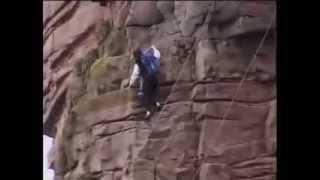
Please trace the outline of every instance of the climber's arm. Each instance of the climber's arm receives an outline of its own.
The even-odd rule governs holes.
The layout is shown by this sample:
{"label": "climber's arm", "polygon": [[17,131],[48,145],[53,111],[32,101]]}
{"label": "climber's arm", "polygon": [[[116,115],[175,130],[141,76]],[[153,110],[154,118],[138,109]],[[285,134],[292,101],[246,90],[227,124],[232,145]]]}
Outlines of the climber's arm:
{"label": "climber's arm", "polygon": [[154,55],[159,61],[161,57],[160,52],[153,44],[151,47],[151,49],[152,47],[154,51]]}
{"label": "climber's arm", "polygon": [[138,77],[140,73],[139,66],[136,64],[134,64],[133,72],[132,72],[129,83],[129,87],[133,87],[132,86]]}

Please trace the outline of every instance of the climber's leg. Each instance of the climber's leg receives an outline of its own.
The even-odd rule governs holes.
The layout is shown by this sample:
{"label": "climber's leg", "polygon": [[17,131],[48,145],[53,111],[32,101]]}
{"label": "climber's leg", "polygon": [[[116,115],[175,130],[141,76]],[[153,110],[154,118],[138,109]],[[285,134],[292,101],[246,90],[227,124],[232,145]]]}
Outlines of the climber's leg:
{"label": "climber's leg", "polygon": [[151,115],[151,111],[152,107],[156,105],[157,108],[160,109],[160,103],[158,102],[159,88],[159,84],[157,76],[153,76],[146,78],[144,81],[144,86],[143,86],[144,91],[143,91],[145,99],[146,114],[146,118],[147,117]]}
{"label": "climber's leg", "polygon": [[143,88],[143,92],[144,96],[143,96],[144,101],[144,105],[146,109],[146,118],[148,118],[151,114],[151,97],[152,85],[152,81],[151,83],[150,78],[146,78],[145,80],[144,78]]}
{"label": "climber's leg", "polygon": [[156,93],[155,98],[156,105],[158,112],[160,109],[160,95],[159,97],[160,93],[160,86],[158,78],[157,79]]}
{"label": "climber's leg", "polygon": [[157,77],[156,76],[153,80],[154,85],[153,83],[152,98],[152,105],[155,105],[158,111],[160,110],[159,95],[159,90],[160,92],[159,86],[159,82]]}
{"label": "climber's leg", "polygon": [[144,99],[143,84],[143,79],[141,78],[140,77],[138,83],[140,84],[138,85],[137,94],[138,98],[139,106],[144,106]]}

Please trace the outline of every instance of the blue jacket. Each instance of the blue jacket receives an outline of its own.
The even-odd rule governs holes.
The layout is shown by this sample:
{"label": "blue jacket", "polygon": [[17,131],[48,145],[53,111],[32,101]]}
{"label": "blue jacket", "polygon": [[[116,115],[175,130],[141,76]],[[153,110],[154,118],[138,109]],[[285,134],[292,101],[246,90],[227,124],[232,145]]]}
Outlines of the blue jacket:
{"label": "blue jacket", "polygon": [[[132,86],[136,81],[140,76],[141,78],[141,71],[138,65],[136,64],[134,64],[133,72],[132,73],[130,77],[129,86]],[[155,58],[159,61],[160,61],[160,56],[161,58],[160,51],[153,45],[150,47],[153,48],[154,54],[153,54]]]}

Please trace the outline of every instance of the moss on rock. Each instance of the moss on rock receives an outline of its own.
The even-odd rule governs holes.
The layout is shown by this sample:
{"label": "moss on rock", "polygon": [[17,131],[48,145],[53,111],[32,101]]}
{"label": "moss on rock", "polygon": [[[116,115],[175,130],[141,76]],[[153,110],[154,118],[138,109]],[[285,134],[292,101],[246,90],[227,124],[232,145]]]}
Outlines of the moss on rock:
{"label": "moss on rock", "polygon": [[88,81],[88,85],[87,89],[89,93],[94,94],[102,94],[110,91],[117,90],[121,89],[121,84],[122,80],[123,80],[129,76],[129,55],[121,55],[123,56],[108,57],[104,57],[97,60],[91,67],[89,73]]}
{"label": "moss on rock", "polygon": [[102,43],[100,47],[99,48],[99,54],[102,56],[106,56],[104,55],[111,56],[117,56],[122,55],[126,53],[128,48],[128,40],[126,36],[126,30],[121,28],[119,29],[112,29],[111,31]]}

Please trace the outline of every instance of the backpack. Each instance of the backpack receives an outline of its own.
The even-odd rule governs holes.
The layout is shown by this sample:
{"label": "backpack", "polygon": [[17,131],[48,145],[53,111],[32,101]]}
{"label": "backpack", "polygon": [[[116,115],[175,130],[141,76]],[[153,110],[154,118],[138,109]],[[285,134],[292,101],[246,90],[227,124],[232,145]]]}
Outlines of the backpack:
{"label": "backpack", "polygon": [[154,50],[151,48],[147,48],[149,49],[143,49],[142,52],[141,62],[144,67],[145,71],[147,77],[156,76],[159,72],[160,62],[154,55]]}

